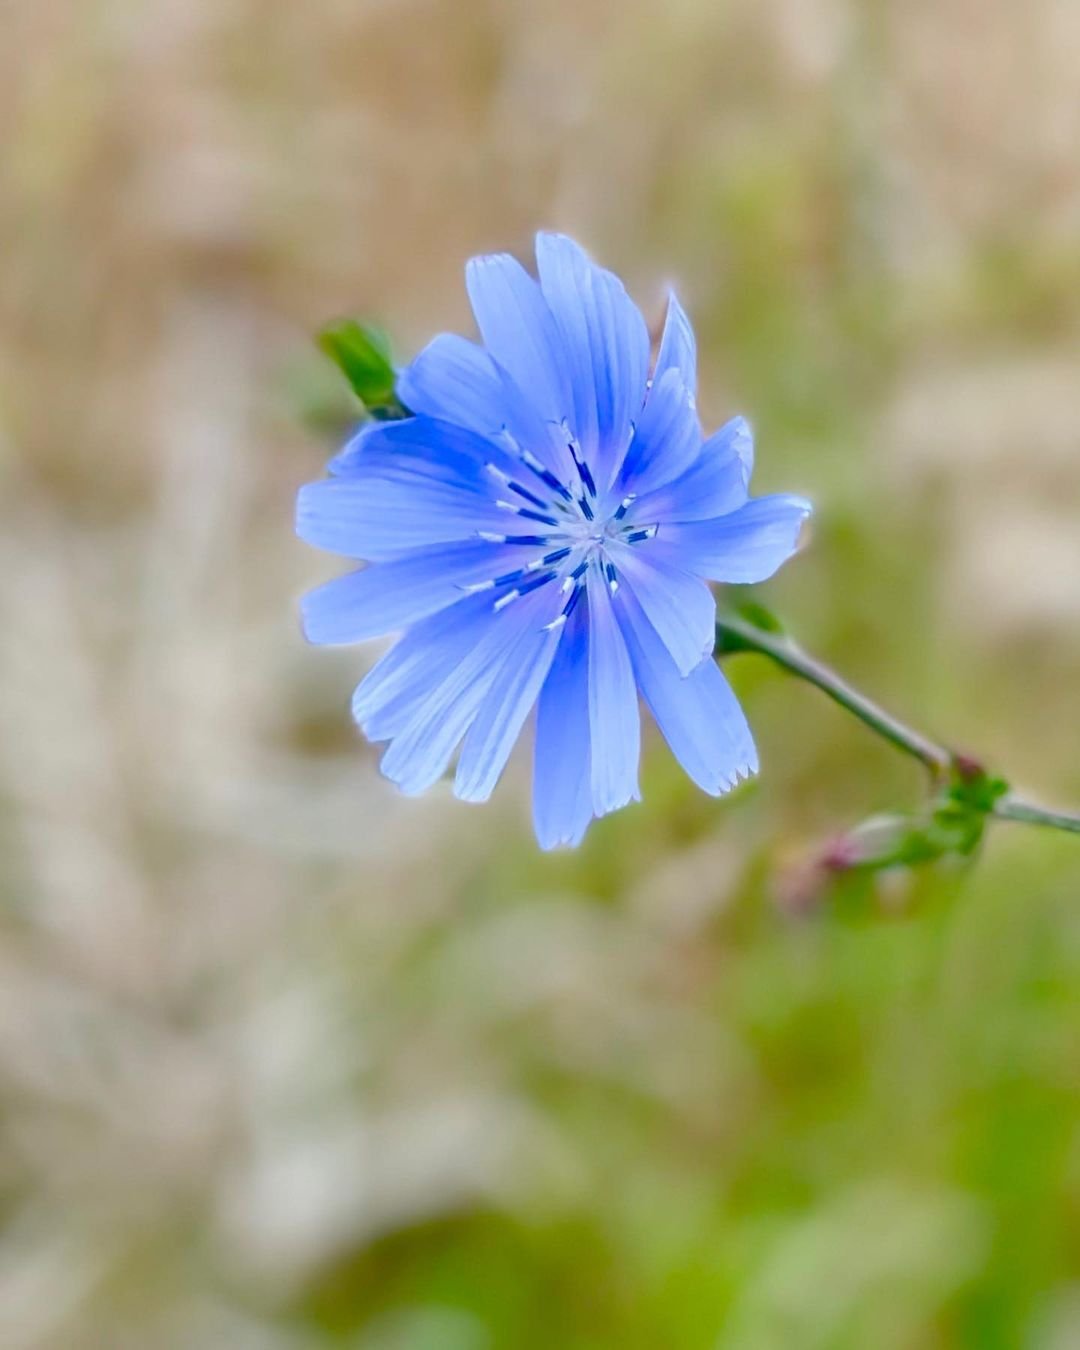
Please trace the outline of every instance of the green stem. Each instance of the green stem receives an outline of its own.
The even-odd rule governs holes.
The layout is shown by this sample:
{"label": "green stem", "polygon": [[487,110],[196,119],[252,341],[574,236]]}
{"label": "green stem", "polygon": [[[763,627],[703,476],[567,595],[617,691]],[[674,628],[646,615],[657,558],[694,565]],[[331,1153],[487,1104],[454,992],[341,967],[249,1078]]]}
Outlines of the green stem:
{"label": "green stem", "polygon": [[[917,759],[929,769],[936,781],[963,772],[962,764],[952,752],[901,721],[855,689],[828,666],[809,655],[794,639],[783,633],[766,629],[741,616],[726,613],[717,617],[717,654],[745,651],[761,653],[784,669],[813,685],[895,747]],[[1080,834],[1080,815],[1044,809],[1009,793],[995,801],[991,809],[996,817]]]}
{"label": "green stem", "polygon": [[949,751],[903,723],[856,690],[831,669],[805,652],[796,641],[783,633],[769,632],[738,616],[725,614],[719,617],[717,627],[722,647],[729,651],[738,650],[755,651],[768,656],[780,666],[815,686],[893,745],[920,760],[935,776],[949,773],[954,759]]}
{"label": "green stem", "polygon": [[1027,802],[1008,793],[994,805],[993,814],[998,818],[1052,828],[1068,832],[1080,834],[1080,815],[1076,814],[1049,810]]}

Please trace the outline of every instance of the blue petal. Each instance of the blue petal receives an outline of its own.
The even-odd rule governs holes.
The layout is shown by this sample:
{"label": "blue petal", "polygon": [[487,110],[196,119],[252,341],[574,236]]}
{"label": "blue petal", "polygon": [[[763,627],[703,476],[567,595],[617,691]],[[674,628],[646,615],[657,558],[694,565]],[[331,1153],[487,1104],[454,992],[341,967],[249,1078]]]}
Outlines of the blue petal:
{"label": "blue petal", "polygon": [[555,320],[537,284],[513,257],[504,254],[472,258],[466,268],[466,285],[476,320],[489,353],[521,390],[527,393],[545,420],[559,424],[572,413],[572,400],[565,353]]}
{"label": "blue petal", "polygon": [[495,505],[497,487],[486,464],[510,462],[500,448],[467,430],[423,417],[375,427],[364,436],[362,449],[346,474],[302,487],[298,497],[296,532],[310,544],[349,557],[378,561],[433,544],[471,538],[479,531],[498,532],[505,529],[507,515]]}
{"label": "blue petal", "polygon": [[491,357],[476,345],[457,335],[443,334],[431,341],[398,376],[397,391],[402,403],[414,413],[456,424],[487,436],[497,435],[507,421],[505,388]]}
{"label": "blue petal", "polygon": [[716,601],[705,581],[674,565],[653,549],[616,544],[609,547],[609,553],[618,570],[619,578],[631,591],[667,648],[680,673],[686,675],[714,650],[715,642]]}
{"label": "blue petal", "polygon": [[641,497],[680,477],[694,465],[703,451],[700,423],[691,397],[679,370],[669,369],[652,387],[620,473],[620,494],[631,493]]}
{"label": "blue petal", "polygon": [[715,796],[732,788],[738,780],[758,771],[758,760],[749,726],[733,692],[713,659],[706,658],[687,676],[681,677],[666,646],[632,595],[626,597],[619,614],[639,686],[660,730],[689,777],[705,791]]}
{"label": "blue petal", "polygon": [[397,388],[402,402],[417,414],[466,428],[499,445],[500,451],[519,459],[523,447],[532,452],[545,466],[564,476],[572,469],[562,427],[544,418],[508,373],[487,352],[457,335],[442,335],[433,340],[399,376]]}
{"label": "blue petal", "polygon": [[752,430],[746,419],[740,416],[733,419],[718,431],[713,440],[725,437],[742,465],[744,487],[748,488],[752,476],[754,464],[754,440]]}
{"label": "blue petal", "polygon": [[668,370],[674,369],[679,372],[692,400],[696,397],[697,381],[697,353],[695,337],[691,323],[672,291],[668,299],[668,310],[653,378],[654,387]]}
{"label": "blue petal", "polygon": [[[724,515],[742,505],[747,499],[748,475],[744,455],[748,444],[752,456],[752,439],[745,419],[738,417],[729,422],[701,445],[699,453],[689,468],[677,478],[654,489],[641,491],[628,514],[628,518],[642,524],[686,520],[698,520]],[[634,485],[628,480],[624,486],[630,491]]]}
{"label": "blue petal", "polygon": [[588,623],[586,607],[579,604],[567,620],[550,670],[539,696],[536,725],[533,793],[534,824],[538,842],[543,849],[580,843],[593,817],[590,765]]}
{"label": "blue petal", "polygon": [[562,604],[557,587],[551,585],[546,608],[531,616],[528,624],[492,682],[477,716],[464,741],[455,779],[454,792],[462,800],[475,802],[486,801],[492,793],[525,721],[535,702],[546,677],[560,639],[560,630],[550,625]]}
{"label": "blue petal", "polygon": [[735,512],[713,519],[671,524],[662,528],[667,546],[686,568],[712,580],[744,584],[762,581],[773,575],[796,550],[802,525],[811,510],[810,504],[802,498],[786,494],[776,494],[750,500]]}
{"label": "blue petal", "polygon": [[580,248],[562,235],[539,233],[536,238],[536,255],[542,293],[554,317],[567,353],[572,400],[568,421],[590,460],[598,438],[597,386],[593,374],[593,355],[588,322],[583,305],[593,265]]}
{"label": "blue petal", "polygon": [[481,530],[496,532],[507,520],[490,499],[442,483],[419,480],[413,483],[392,482],[376,477],[363,479],[341,478],[306,485],[299,493],[296,529],[299,536],[312,545],[347,557],[376,561],[390,559],[409,551],[439,543],[470,538]]}
{"label": "blue petal", "polygon": [[493,579],[543,551],[504,547],[478,539],[419,550],[388,562],[378,563],[335,579],[309,592],[300,602],[305,636],[313,643],[349,643],[383,635],[412,624],[464,598],[464,587]]}
{"label": "blue petal", "polygon": [[344,475],[353,471],[361,461],[364,446],[370,434],[378,428],[378,422],[366,422],[351,436],[344,446],[327,464],[327,471],[334,475]]}
{"label": "blue petal", "polygon": [[466,652],[452,666],[439,665],[443,676],[408,724],[393,740],[381,762],[382,772],[410,796],[428,789],[445,771],[457,745],[472,724],[491,687],[508,661],[525,626],[535,623],[549,600],[534,593],[515,602],[513,616],[509,610],[492,616],[492,620]]}
{"label": "blue petal", "polygon": [[544,296],[550,306],[569,352],[575,427],[598,486],[602,492],[612,483],[629,441],[633,421],[638,417],[645,396],[650,348],[647,329],[641,314],[616,276],[596,266],[575,242],[562,235],[539,233],[536,242],[537,264]]}
{"label": "blue petal", "polygon": [[491,491],[491,480],[486,467],[493,462],[509,468],[513,461],[504,444],[484,436],[472,429],[427,416],[417,416],[397,421],[380,423],[364,438],[362,454],[355,461],[353,475],[369,474],[386,478],[396,478],[403,475],[408,482],[417,474],[449,483],[482,488],[486,493]]}
{"label": "blue petal", "polygon": [[444,679],[447,671],[457,666],[498,619],[492,608],[490,596],[472,596],[416,624],[380,659],[355,690],[352,702],[353,716],[367,737],[374,741],[389,740],[403,731],[421,712]]}
{"label": "blue petal", "polygon": [[590,630],[588,684],[591,739],[591,775],[593,808],[596,815],[603,815],[639,798],[638,767],[640,748],[640,716],[632,669],[624,640],[613,609],[613,602],[601,570],[590,566],[587,577]]}

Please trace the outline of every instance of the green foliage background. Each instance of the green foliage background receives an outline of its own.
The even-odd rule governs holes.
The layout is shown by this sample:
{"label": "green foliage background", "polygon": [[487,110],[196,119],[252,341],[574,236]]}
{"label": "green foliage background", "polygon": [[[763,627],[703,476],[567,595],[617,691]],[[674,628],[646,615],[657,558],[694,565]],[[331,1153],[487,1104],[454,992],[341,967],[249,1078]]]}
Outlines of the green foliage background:
{"label": "green foliage background", "polygon": [[34,2],[0,16],[0,550],[0,1340],[12,1350],[338,1350],[633,1350],[1065,1350],[1080,1343],[1080,844],[1002,823],[972,864],[827,883],[809,864],[831,837],[866,816],[920,801],[920,772],[818,696],[747,655],[728,659],[761,745],[761,780],[720,803],[697,795],[653,738],[643,764],[644,803],[597,825],[577,854],[538,855],[528,827],[528,755],[519,757],[490,807],[397,799],[348,723],[348,693],[375,651],[310,651],[297,634],[295,597],[335,569],[291,538],[294,489],[318,472],[353,411],[310,335],[340,314],[377,317],[405,355],[438,329],[470,330],[460,270],[469,253],[508,246],[525,256],[535,227],[567,228],[627,278],[654,325],[672,280],[698,325],[705,420],[746,412],[758,434],[757,488],[802,491],[818,505],[808,550],[759,594],[810,647],[916,725],[979,754],[1038,798],[1080,804],[1080,457],[1079,31],[1070,5],[966,0],[504,4],[494,0]]}

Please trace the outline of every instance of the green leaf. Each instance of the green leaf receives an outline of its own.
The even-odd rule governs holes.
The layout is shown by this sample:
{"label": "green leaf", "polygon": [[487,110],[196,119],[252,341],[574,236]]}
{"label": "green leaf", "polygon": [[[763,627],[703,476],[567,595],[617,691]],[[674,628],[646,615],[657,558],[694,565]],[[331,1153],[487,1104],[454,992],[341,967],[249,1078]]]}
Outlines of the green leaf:
{"label": "green leaf", "polygon": [[339,368],[362,403],[374,415],[392,415],[395,409],[400,413],[394,391],[395,379],[389,340],[383,331],[373,326],[349,319],[340,321],[325,328],[318,336],[318,345]]}

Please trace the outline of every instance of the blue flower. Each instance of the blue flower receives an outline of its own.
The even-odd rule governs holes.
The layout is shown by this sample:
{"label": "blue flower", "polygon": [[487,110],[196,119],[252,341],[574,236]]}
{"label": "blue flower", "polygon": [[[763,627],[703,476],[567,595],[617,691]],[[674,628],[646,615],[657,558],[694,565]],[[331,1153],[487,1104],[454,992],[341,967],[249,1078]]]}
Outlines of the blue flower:
{"label": "blue flower", "polygon": [[640,694],[685,771],[706,793],[721,794],[758,769],[756,751],[743,712],[713,658],[715,602],[707,581],[750,583],[768,578],[794,551],[809,505],[795,495],[747,496],[754,451],[749,426],[739,417],[705,440],[696,414],[696,342],[686,315],[672,295],[654,367],[645,322],[621,283],[565,236],[541,233],[536,244],[539,283],[508,255],[474,258],[466,269],[467,288],[484,345],[451,335],[437,336],[398,377],[398,395],[413,417],[365,426],[329,465],[331,478],[305,486],[299,494],[297,530],[306,542],[368,564],[309,593],[302,608],[306,636],[318,644],[403,634],[355,690],[352,713],[369,739],[387,743],[381,770],[407,794],[422,793],[444,774],[460,745],[453,791],[467,801],[487,800],[526,721],[535,708],[534,821],[540,845],[578,844],[592,820],[639,798]]}

